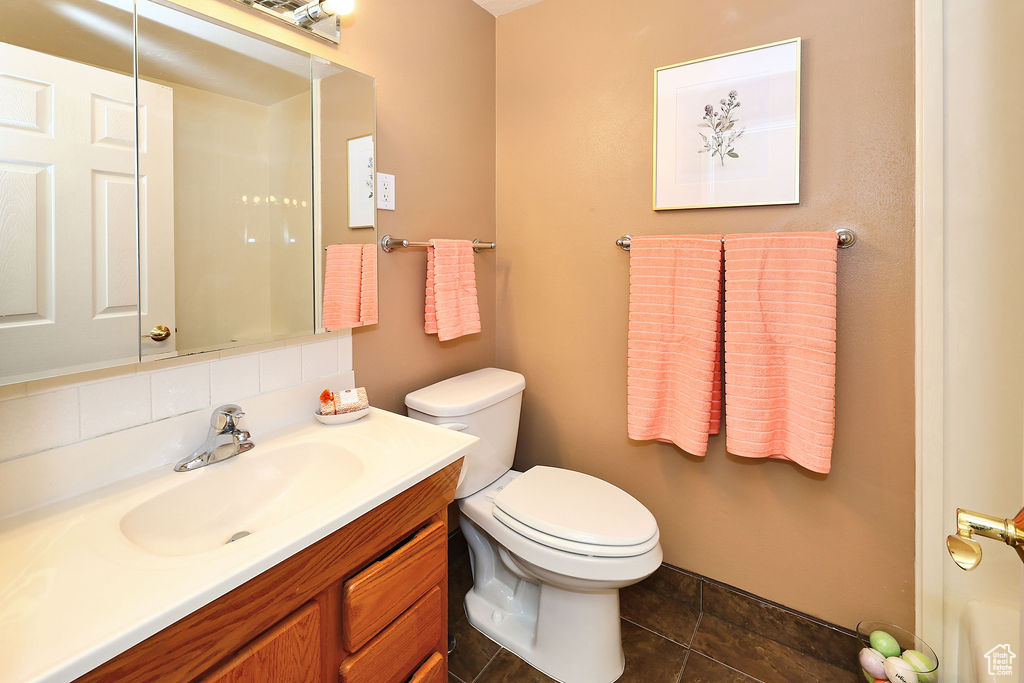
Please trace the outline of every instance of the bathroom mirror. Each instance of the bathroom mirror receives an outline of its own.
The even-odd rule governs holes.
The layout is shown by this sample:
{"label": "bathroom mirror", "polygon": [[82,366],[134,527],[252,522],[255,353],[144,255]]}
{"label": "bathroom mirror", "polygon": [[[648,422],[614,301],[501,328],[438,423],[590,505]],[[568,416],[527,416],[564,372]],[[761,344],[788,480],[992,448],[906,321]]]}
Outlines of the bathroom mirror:
{"label": "bathroom mirror", "polygon": [[[358,226],[350,222],[350,187],[360,187],[372,196],[375,121],[373,78],[160,1],[144,0],[57,0],[45,3],[8,3],[0,34],[0,172],[0,384],[323,332],[321,314],[324,250],[328,244],[375,244],[373,202]],[[358,153],[359,178],[349,178],[350,157]]]}

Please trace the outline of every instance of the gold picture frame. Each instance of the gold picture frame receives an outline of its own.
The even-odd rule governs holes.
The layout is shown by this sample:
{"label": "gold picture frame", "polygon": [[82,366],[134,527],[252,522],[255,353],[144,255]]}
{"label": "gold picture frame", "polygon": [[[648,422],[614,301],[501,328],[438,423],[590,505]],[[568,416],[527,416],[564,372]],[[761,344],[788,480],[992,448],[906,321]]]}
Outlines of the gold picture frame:
{"label": "gold picture frame", "polygon": [[655,211],[686,209],[799,204],[801,37],[781,41],[656,68],[654,75],[654,149],[652,206]]}

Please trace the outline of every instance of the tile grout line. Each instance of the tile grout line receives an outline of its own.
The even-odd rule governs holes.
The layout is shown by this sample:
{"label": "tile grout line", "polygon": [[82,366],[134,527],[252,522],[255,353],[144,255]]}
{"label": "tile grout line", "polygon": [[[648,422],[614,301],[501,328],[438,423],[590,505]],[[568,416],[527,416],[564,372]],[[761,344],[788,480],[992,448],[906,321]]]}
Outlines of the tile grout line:
{"label": "tile grout line", "polygon": [[697,620],[694,627],[691,637],[689,641],[685,646],[688,650],[692,650],[692,645],[695,639],[704,615],[703,611],[698,612]]}
{"label": "tile grout line", "polygon": [[453,678],[460,683],[465,683],[462,679],[453,673],[449,670],[448,672],[449,678]]}
{"label": "tile grout line", "polygon": [[633,621],[625,617],[620,617],[620,619],[629,623],[658,637],[685,649],[689,649],[688,646],[651,629]]}
{"label": "tile grout line", "polygon": [[499,646],[498,650],[492,656],[480,671],[474,676],[473,681],[478,681],[483,674],[494,660],[505,648]]}
{"label": "tile grout line", "polygon": [[691,652],[691,650],[687,649],[682,665],[675,679],[675,683],[682,683],[682,678],[686,668]]}

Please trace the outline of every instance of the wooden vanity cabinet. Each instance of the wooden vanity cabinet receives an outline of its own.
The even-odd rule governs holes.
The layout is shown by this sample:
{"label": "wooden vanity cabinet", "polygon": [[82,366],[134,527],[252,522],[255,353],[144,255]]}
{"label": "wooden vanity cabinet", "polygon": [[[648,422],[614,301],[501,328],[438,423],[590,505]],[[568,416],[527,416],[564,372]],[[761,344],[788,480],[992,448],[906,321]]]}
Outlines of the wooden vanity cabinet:
{"label": "wooden vanity cabinet", "polygon": [[81,681],[203,681],[207,683],[403,683],[442,683],[447,680],[447,506],[453,499],[461,464],[460,460],[391,499],[337,531],[77,679]]}

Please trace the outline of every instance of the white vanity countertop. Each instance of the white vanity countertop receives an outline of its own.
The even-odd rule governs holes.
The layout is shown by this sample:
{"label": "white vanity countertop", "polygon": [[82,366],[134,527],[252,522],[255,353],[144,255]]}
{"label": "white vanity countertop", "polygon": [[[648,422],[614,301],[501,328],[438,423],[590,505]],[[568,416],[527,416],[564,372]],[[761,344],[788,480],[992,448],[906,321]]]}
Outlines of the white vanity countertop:
{"label": "white vanity countertop", "polygon": [[[0,683],[71,681],[335,531],[465,455],[479,439],[373,408],[366,418],[343,425],[323,426],[312,421],[255,441],[258,448],[230,460],[190,472],[176,473],[168,466],[61,503],[0,522]],[[191,480],[229,469],[243,458],[311,441],[339,446],[360,458],[362,470],[349,484],[317,503],[237,541],[202,552],[174,556],[153,554],[132,543],[121,531],[121,518],[141,503]],[[204,510],[181,509],[181,525],[203,525]]]}

